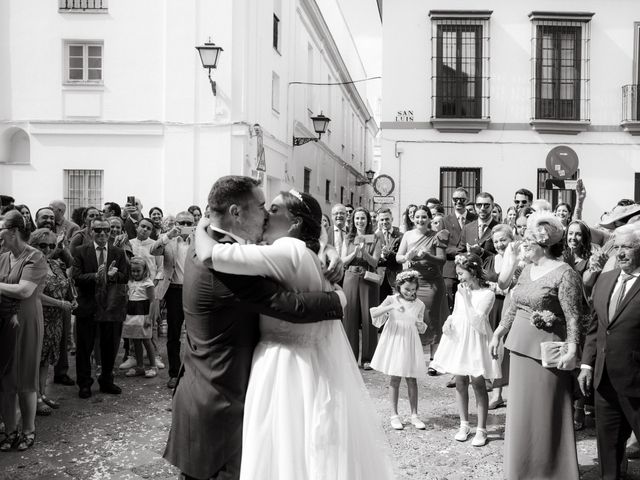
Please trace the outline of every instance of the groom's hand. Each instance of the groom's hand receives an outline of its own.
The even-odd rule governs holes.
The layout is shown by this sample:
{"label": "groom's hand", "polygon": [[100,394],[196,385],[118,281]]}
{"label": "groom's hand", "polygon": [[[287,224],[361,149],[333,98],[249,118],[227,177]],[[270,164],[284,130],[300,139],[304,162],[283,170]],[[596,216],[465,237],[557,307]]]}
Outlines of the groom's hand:
{"label": "groom's hand", "polygon": [[324,274],[328,281],[332,283],[338,283],[342,278],[344,274],[344,266],[340,256],[334,246],[328,245],[325,248],[326,255],[329,262],[328,266],[324,269]]}

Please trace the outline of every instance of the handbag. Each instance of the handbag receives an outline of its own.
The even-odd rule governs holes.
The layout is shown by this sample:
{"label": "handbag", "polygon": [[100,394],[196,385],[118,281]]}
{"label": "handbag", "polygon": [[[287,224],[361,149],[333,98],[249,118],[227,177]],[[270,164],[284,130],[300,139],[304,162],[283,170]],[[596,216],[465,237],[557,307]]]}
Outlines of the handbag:
{"label": "handbag", "polygon": [[[549,341],[549,342],[540,342],[542,366],[546,368],[557,368],[560,358],[568,352],[568,342]],[[571,363],[560,370],[574,370],[577,366],[577,354],[573,359]]]}
{"label": "handbag", "polygon": [[363,276],[364,280],[381,285],[382,283],[382,276],[374,272],[368,271],[367,270]]}

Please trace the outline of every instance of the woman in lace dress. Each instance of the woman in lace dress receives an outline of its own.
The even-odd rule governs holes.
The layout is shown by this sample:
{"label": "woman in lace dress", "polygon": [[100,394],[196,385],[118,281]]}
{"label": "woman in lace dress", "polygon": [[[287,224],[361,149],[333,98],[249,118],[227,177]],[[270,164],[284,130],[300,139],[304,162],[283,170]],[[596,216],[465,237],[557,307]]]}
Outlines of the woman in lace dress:
{"label": "woman in lace dress", "polygon": [[[579,479],[572,411],[572,365],[576,361],[582,301],[582,287],[579,275],[559,258],[562,253],[563,226],[558,219],[548,212],[537,212],[528,217],[526,234],[523,246],[525,258],[532,263],[525,266],[512,293],[511,302],[493,336],[491,344],[492,354],[497,357],[499,341],[509,332],[505,347],[510,350],[509,401],[507,405],[504,463],[504,477],[510,480],[541,478],[563,480]],[[544,368],[541,362],[541,342],[548,341],[567,342],[567,351],[561,356],[557,368]],[[550,322],[542,326],[535,320],[542,315]]]}
{"label": "woman in lace dress", "polygon": [[[260,319],[261,339],[255,350],[244,410],[241,479],[246,480],[385,480],[394,478],[386,451],[386,441],[351,350],[340,319],[308,324],[291,324],[263,315]],[[312,196],[292,190],[280,194],[272,203],[264,239],[269,245],[214,244],[198,232],[195,243],[198,255],[203,262],[210,254],[214,270],[236,274],[268,276],[297,291],[319,291],[333,288],[324,278],[318,257],[321,215],[320,206]]]}

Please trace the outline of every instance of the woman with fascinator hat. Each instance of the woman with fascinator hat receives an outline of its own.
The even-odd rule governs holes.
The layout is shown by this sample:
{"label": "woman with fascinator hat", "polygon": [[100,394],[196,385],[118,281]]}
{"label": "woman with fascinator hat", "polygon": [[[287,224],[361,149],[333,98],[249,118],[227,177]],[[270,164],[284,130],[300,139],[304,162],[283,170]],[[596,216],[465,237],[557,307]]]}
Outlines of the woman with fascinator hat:
{"label": "woman with fascinator hat", "polygon": [[[386,453],[386,440],[360,374],[340,319],[295,325],[261,314],[260,321],[261,338],[255,349],[244,409],[242,454],[240,480],[294,480],[315,479],[348,480],[358,479],[389,480],[394,478],[390,461]],[[291,190],[276,196],[269,209],[269,220],[263,235],[264,245],[216,244],[198,229],[196,236],[196,252],[202,261],[210,259],[215,270],[234,274],[267,276],[293,290],[310,291],[331,290],[337,288],[326,281],[317,255],[320,245],[322,211],[318,203],[311,195]]]}
{"label": "woman with fascinator hat", "polygon": [[[525,259],[532,263],[525,266],[512,293],[511,302],[492,338],[491,345],[492,354],[497,358],[499,342],[509,332],[505,346],[510,351],[509,400],[507,406],[504,463],[504,476],[510,480],[538,478],[568,480],[579,478],[572,410],[573,370],[576,364],[582,313],[582,284],[578,274],[560,258],[563,250],[563,225],[551,212],[535,212],[528,218],[527,229],[523,244]],[[558,347],[555,363],[545,363],[549,346]]]}

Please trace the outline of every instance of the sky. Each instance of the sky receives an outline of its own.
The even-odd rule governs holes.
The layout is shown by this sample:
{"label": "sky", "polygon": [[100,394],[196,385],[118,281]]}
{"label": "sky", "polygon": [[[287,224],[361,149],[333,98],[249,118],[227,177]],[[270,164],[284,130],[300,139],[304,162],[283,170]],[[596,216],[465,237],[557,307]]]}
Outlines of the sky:
{"label": "sky", "polygon": [[[376,0],[337,0],[345,18],[358,49],[368,77],[378,76],[382,75],[382,25],[378,11]],[[377,102],[381,95],[381,80],[371,80],[367,86],[367,94],[370,105],[375,111]]]}

